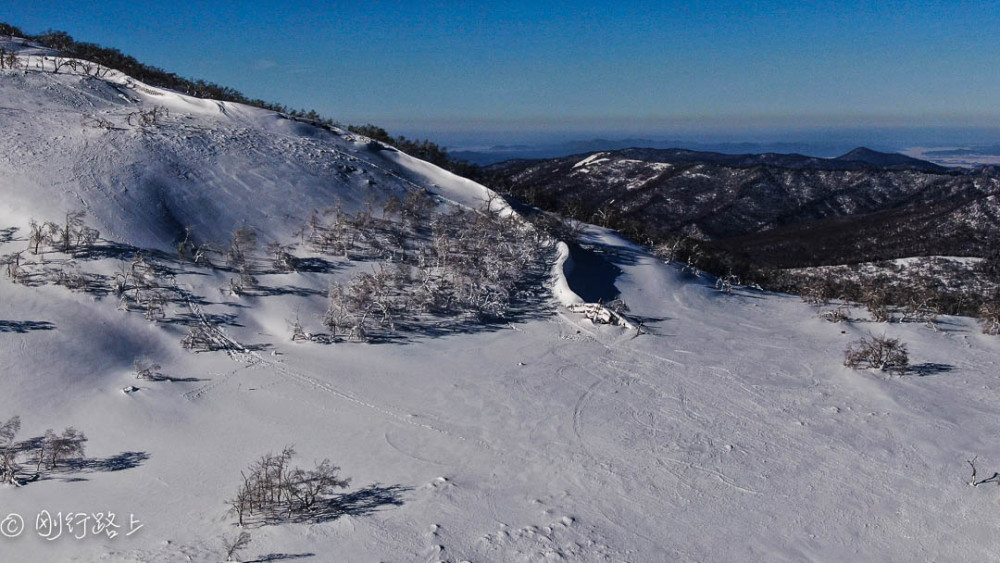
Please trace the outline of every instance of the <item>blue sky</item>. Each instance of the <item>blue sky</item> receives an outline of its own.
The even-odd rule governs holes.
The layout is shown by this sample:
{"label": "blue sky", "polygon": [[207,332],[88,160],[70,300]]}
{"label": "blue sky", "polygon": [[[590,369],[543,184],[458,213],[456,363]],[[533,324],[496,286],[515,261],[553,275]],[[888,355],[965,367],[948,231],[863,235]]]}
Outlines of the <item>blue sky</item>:
{"label": "blue sky", "polygon": [[33,0],[0,6],[0,18],[35,34],[47,28],[64,29],[77,39],[112,46],[166,70],[231,86],[249,95],[321,112],[345,123],[373,122],[412,135],[422,132],[579,133],[750,135],[771,131],[841,128],[1000,127],[1000,32],[1000,2],[807,2],[698,2],[379,2],[169,2],[155,1],[49,2]]}

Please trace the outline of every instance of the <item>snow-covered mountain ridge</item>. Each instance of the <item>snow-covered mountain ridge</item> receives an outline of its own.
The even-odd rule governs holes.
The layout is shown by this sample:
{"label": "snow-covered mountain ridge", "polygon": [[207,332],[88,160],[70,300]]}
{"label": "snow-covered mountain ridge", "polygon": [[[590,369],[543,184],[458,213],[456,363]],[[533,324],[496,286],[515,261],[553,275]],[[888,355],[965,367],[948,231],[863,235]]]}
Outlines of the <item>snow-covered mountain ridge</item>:
{"label": "snow-covered mountain ridge", "polygon": [[731,155],[707,152],[634,148],[535,161],[514,161],[489,167],[510,184],[510,190],[548,208],[574,209],[580,216],[628,229],[634,237],[658,240],[680,235],[692,236],[738,260],[777,268],[817,266],[931,255],[987,256],[1000,238],[1000,175],[994,166],[968,170],[949,169],[902,155],[857,149],[832,160],[790,154],[759,154]]}

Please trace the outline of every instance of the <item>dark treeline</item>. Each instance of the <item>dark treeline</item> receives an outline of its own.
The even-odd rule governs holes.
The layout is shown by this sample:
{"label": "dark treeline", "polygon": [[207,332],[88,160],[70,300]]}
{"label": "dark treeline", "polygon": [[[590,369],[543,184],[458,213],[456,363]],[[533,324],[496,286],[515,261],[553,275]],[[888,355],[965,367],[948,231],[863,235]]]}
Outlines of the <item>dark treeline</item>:
{"label": "dark treeline", "polygon": [[393,146],[410,155],[436,165],[464,177],[479,181],[483,180],[485,176],[483,169],[474,164],[454,159],[449,156],[445,148],[427,139],[421,140],[409,139],[404,136],[392,136],[384,128],[369,124],[361,126],[352,125],[347,127],[351,132],[365,136],[382,143]]}

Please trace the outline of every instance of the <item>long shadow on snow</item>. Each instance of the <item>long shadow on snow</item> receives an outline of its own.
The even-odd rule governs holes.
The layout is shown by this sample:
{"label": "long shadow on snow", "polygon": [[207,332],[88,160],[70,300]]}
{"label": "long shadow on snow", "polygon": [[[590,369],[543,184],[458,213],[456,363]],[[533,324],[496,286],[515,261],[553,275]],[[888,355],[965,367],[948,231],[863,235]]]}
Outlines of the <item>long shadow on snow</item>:
{"label": "long shadow on snow", "polygon": [[0,333],[17,333],[22,334],[33,331],[46,331],[53,330],[57,327],[53,323],[46,321],[6,321],[0,320]]}
{"label": "long shadow on snow", "polygon": [[948,364],[930,363],[922,363],[920,364],[912,365],[907,369],[906,373],[916,375],[921,377],[951,372],[954,370],[954,366]]}
{"label": "long shadow on snow", "polygon": [[15,241],[15,233],[19,230],[17,227],[10,227],[6,228],[0,229],[0,244],[4,244]]}
{"label": "long shadow on snow", "polygon": [[[23,482],[29,482],[51,480],[56,479],[67,482],[85,481],[88,479],[74,475],[83,473],[106,472],[113,472],[131,469],[137,467],[150,458],[148,452],[127,451],[105,458],[93,458],[71,459],[63,461],[51,469],[44,469]],[[43,443],[43,437],[35,437],[18,443],[13,447],[17,453],[26,453],[29,459],[34,459]],[[24,463],[25,468],[29,467],[31,463]]]}
{"label": "long shadow on snow", "polygon": [[263,555],[256,559],[249,560],[245,563],[263,563],[275,561],[282,561],[287,560],[308,558],[317,556],[315,553],[287,554],[280,553],[273,553],[271,554]]}
{"label": "long shadow on snow", "polygon": [[282,521],[301,523],[321,523],[331,521],[343,516],[364,516],[375,512],[383,508],[392,506],[396,507],[404,505],[402,495],[414,488],[400,485],[381,486],[378,482],[362,489],[318,501],[315,507],[307,513],[293,516]]}
{"label": "long shadow on snow", "polygon": [[272,287],[260,285],[246,293],[250,296],[257,296],[261,297],[268,296],[293,295],[303,297],[314,295],[327,295],[326,291],[319,290],[288,285],[289,286],[282,286]]}

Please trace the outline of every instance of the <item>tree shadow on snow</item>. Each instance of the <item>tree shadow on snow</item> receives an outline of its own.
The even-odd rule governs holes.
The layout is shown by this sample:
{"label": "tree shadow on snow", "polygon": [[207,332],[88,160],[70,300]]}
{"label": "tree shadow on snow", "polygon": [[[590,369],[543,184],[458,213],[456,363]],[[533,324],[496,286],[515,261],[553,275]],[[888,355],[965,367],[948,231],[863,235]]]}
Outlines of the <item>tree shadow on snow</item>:
{"label": "tree shadow on snow", "polygon": [[76,472],[113,472],[120,471],[137,467],[150,458],[150,455],[145,452],[128,451],[106,458],[89,458],[69,460],[66,464],[69,471]]}
{"label": "tree shadow on snow", "polygon": [[145,381],[179,383],[188,383],[206,381],[208,379],[193,377],[173,377],[157,373],[145,378],[141,378],[140,380]]}
{"label": "tree shadow on snow", "polygon": [[315,557],[316,553],[287,554],[281,553],[273,553],[271,554],[263,555],[256,559],[249,560],[245,563],[262,563],[276,561],[280,561]]}
{"label": "tree shadow on snow", "polygon": [[0,244],[5,244],[14,241],[16,232],[19,230],[17,227],[10,227],[6,228],[0,229]]}
{"label": "tree shadow on snow", "polygon": [[325,259],[317,257],[304,257],[302,258],[298,258],[295,266],[296,272],[324,273],[328,273],[334,271],[338,268],[337,264]]}
{"label": "tree shadow on snow", "polygon": [[404,504],[402,497],[404,493],[411,491],[413,487],[407,487],[400,485],[382,486],[376,483],[359,490],[328,498],[319,500],[314,508],[306,513],[293,515],[285,521],[300,523],[320,523],[332,521],[344,515],[353,516],[364,516],[375,512],[386,507],[398,507]]}
{"label": "tree shadow on snow", "polygon": [[[49,468],[41,466],[38,472],[26,477],[23,472],[20,476],[22,484],[38,481],[57,480],[65,482],[79,482],[89,480],[79,474],[102,472],[115,472],[130,469],[137,467],[150,458],[147,452],[126,451],[106,458],[76,458],[60,461],[55,467]],[[42,446],[43,437],[36,437],[15,444],[15,450],[19,452],[27,452],[29,460],[33,460],[34,453]],[[34,460],[22,463],[25,473],[35,470]]]}
{"label": "tree shadow on snow", "polygon": [[326,296],[328,291],[289,285],[273,287],[259,285],[251,291],[246,292],[252,296],[267,296],[292,295],[302,297],[317,295]]}
{"label": "tree shadow on snow", "polygon": [[53,323],[46,321],[4,321],[0,320],[0,333],[17,333],[22,334],[33,331],[46,331],[53,330],[57,327]]}
{"label": "tree shadow on snow", "polygon": [[923,363],[919,364],[913,365],[907,369],[907,373],[922,377],[926,376],[935,375],[952,372],[954,370],[954,366],[946,364],[934,363]]}

